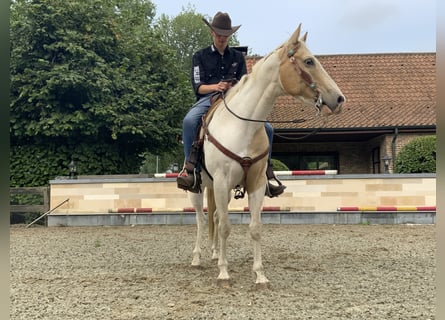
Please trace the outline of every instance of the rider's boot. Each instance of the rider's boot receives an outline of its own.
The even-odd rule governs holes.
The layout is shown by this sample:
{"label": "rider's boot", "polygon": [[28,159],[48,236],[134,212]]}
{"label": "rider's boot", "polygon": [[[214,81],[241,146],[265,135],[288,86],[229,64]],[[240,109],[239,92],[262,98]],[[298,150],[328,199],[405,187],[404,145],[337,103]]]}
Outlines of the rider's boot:
{"label": "rider's boot", "polygon": [[193,165],[189,162],[187,162],[184,167],[182,171],[178,174],[177,180],[177,184],[178,188],[195,193],[200,193],[201,191],[200,184],[201,186],[201,179],[200,174]]}
{"label": "rider's boot", "polygon": [[[285,191],[286,186],[281,183],[275,175],[273,171],[273,167],[271,163],[269,163],[266,171],[266,175],[268,180],[266,187],[265,195],[269,196],[270,198],[277,197]],[[276,181],[278,185],[275,185],[270,182],[272,179]]]}
{"label": "rider's boot", "polygon": [[202,193],[201,186],[201,179],[200,172],[196,169],[196,165],[198,160],[200,148],[194,143],[191,150],[189,158],[190,160],[185,162],[184,167],[178,175],[177,180],[177,184],[178,188],[195,193]]}

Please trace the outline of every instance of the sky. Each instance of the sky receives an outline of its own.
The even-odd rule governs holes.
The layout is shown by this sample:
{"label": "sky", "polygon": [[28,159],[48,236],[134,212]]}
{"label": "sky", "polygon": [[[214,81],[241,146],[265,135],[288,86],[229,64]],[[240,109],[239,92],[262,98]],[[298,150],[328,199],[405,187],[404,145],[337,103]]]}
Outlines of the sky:
{"label": "sky", "polygon": [[303,32],[308,32],[307,46],[313,54],[323,55],[328,54],[394,53],[411,52],[436,52],[436,0],[275,0],[269,1],[247,0],[226,0],[222,1],[202,0],[151,0],[156,6],[157,17],[163,13],[173,18],[190,5],[196,12],[211,18],[219,11],[228,12],[232,20],[232,25],[242,25],[236,34],[241,46],[248,46],[251,54],[266,55],[287,40],[301,22]]}

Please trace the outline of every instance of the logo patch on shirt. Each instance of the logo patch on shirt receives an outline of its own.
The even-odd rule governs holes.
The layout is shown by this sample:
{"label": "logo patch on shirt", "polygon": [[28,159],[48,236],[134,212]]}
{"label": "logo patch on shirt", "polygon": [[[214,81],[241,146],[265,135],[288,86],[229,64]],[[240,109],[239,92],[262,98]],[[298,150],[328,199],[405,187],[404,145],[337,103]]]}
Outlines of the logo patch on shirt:
{"label": "logo patch on shirt", "polygon": [[200,75],[199,66],[195,66],[194,69],[193,73],[194,75],[194,81],[195,83],[199,83],[200,81]]}

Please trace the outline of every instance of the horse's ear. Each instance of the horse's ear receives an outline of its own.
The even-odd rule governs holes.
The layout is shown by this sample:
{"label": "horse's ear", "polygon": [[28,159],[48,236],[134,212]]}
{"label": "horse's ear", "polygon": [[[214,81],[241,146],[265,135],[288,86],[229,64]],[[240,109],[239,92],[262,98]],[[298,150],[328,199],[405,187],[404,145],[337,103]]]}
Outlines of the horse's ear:
{"label": "horse's ear", "polygon": [[300,41],[305,42],[306,42],[307,38],[308,32],[304,32],[306,33],[301,37]]}
{"label": "horse's ear", "polygon": [[288,43],[292,45],[294,45],[298,43],[298,41],[300,33],[301,27],[301,22],[298,27],[294,32],[292,36],[289,38]]}

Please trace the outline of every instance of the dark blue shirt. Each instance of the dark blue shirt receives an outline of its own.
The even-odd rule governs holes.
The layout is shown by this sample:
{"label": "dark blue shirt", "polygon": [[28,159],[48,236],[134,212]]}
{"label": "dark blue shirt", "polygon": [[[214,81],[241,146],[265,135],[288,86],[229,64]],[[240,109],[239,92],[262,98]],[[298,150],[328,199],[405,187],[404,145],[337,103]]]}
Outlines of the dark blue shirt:
{"label": "dark blue shirt", "polygon": [[244,56],[242,52],[228,46],[226,48],[222,56],[215,47],[212,45],[200,50],[195,53],[192,58],[191,81],[197,99],[201,98],[203,95],[199,94],[198,91],[199,86],[203,84],[215,84],[224,79],[235,79],[240,80],[242,76],[246,74],[247,72],[246,64]]}

